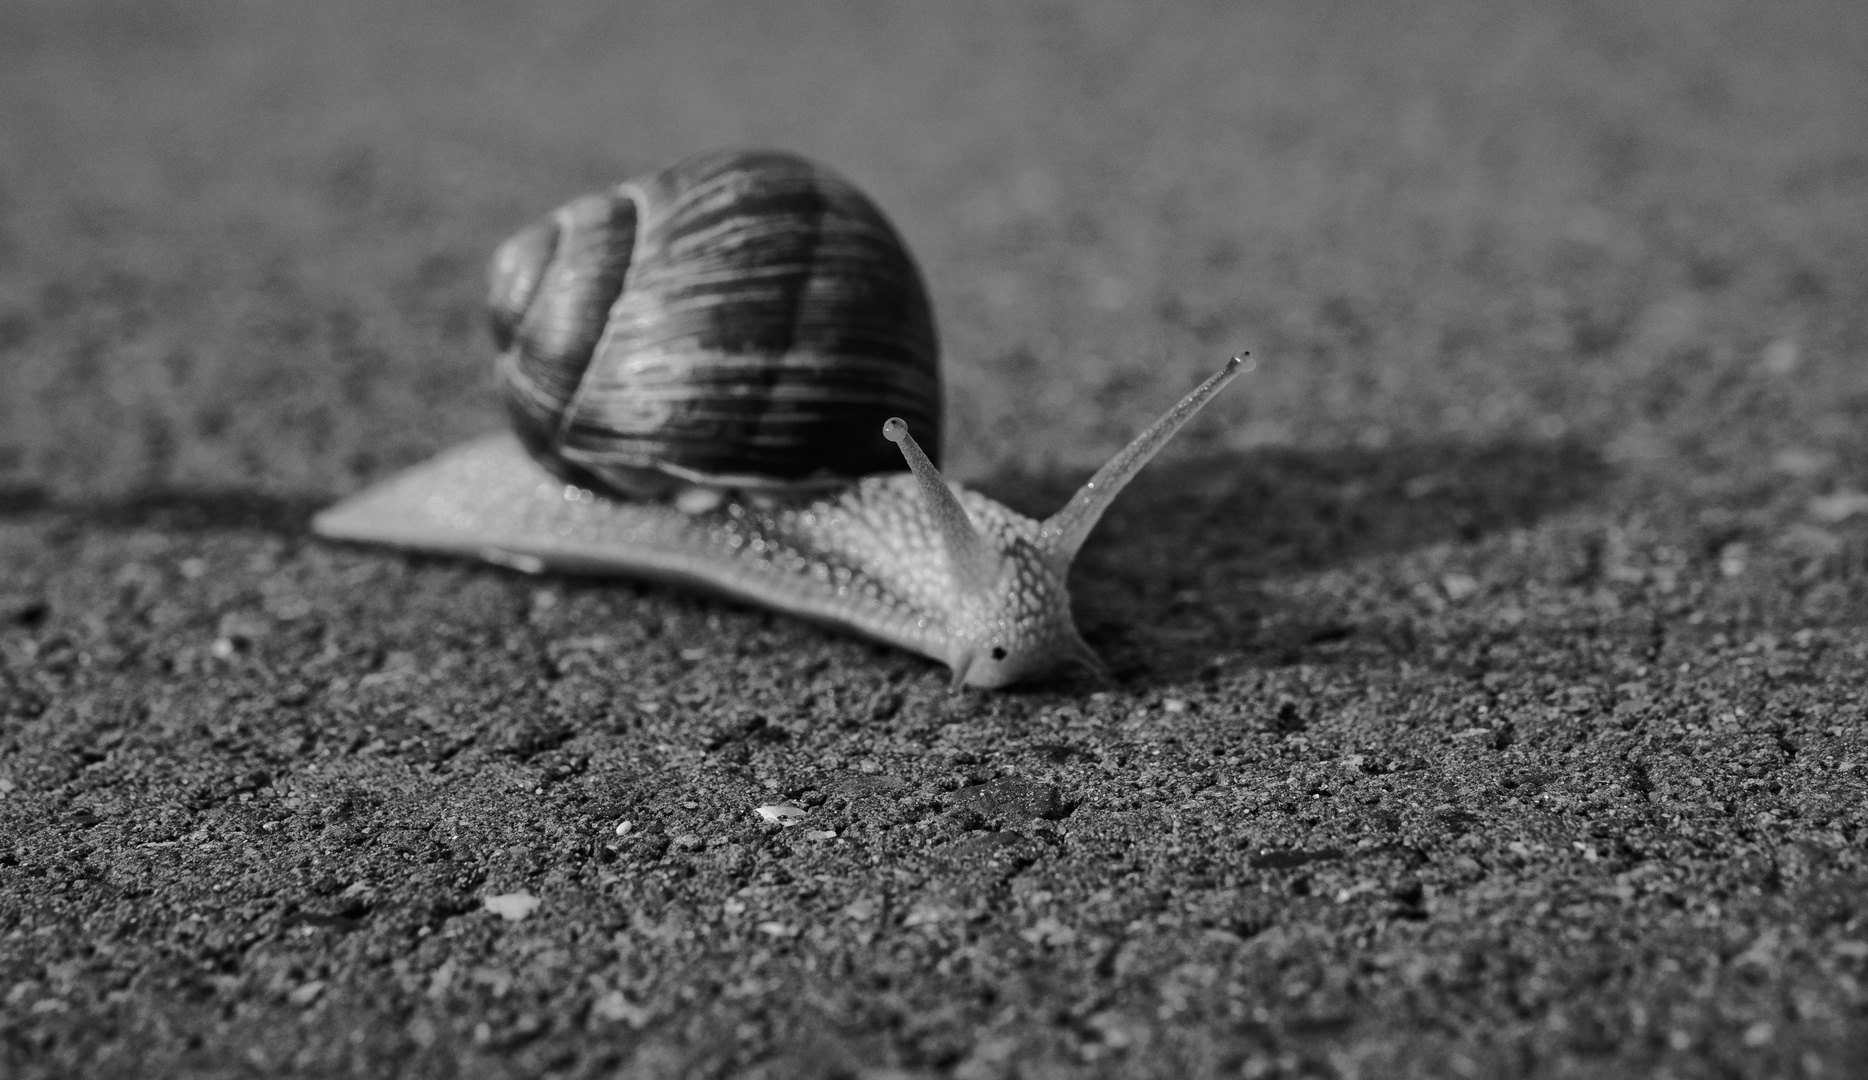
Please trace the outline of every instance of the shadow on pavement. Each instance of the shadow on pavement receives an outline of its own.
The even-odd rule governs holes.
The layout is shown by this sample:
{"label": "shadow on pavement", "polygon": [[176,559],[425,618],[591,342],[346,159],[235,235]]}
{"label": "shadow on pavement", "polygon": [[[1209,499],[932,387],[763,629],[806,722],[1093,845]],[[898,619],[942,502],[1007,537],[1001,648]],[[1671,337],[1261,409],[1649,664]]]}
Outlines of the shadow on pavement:
{"label": "shadow on pavement", "polygon": [[[1245,652],[1261,663],[1289,663],[1302,657],[1306,648],[1352,637],[1358,629],[1276,609],[1259,586],[1269,576],[1318,572],[1372,557],[1447,543],[1469,543],[1498,532],[1524,527],[1588,500],[1608,483],[1612,472],[1595,451],[1578,441],[1501,441],[1479,444],[1442,441],[1369,449],[1247,451],[1174,458],[1152,466],[1115,504],[1087,545],[1071,579],[1078,618],[1088,640],[1112,662],[1119,677],[1170,676],[1195,669],[1218,652]],[[1086,476],[1009,477],[984,487],[1020,510],[1044,513],[1061,504]],[[1260,627],[1276,614],[1277,629]]]}
{"label": "shadow on pavement", "polygon": [[282,497],[242,491],[169,489],[136,494],[119,499],[61,502],[39,487],[0,487],[0,521],[36,518],[58,521],[67,528],[110,530],[149,528],[185,533],[255,532],[295,538],[309,535],[309,518],[331,500],[324,498]]}

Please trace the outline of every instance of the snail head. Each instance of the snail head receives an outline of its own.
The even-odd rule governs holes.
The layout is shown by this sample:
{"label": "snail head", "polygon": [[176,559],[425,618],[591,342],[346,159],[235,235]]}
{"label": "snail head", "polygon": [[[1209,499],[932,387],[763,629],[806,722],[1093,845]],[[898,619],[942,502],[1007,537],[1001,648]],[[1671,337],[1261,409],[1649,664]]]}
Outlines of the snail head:
{"label": "snail head", "polygon": [[953,589],[949,621],[949,658],[956,691],[962,684],[994,689],[1072,663],[1106,679],[1108,671],[1074,626],[1066,586],[1069,569],[1086,538],[1122,489],[1213,396],[1243,370],[1251,370],[1250,354],[1240,353],[1188,395],[1105,464],[1058,512],[1039,524],[1035,537],[1004,536],[980,529],[900,418],[887,420],[883,435],[902,451],[941,540]]}

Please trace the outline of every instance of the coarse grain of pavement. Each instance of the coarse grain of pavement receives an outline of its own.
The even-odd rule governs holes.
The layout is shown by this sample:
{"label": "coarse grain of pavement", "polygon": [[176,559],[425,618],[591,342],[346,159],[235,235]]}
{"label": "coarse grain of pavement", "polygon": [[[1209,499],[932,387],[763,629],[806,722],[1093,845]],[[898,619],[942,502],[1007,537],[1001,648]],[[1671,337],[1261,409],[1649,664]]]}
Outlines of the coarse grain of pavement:
{"label": "coarse grain of pavement", "polygon": [[[1868,634],[1868,27],[1855,0],[1730,3],[991,4],[441,3],[11,0],[0,9],[0,1072],[8,1076],[925,1077],[1861,1077],[1868,1058],[1868,746],[1862,689]],[[920,258],[942,319],[952,473],[1029,511],[1046,511],[1156,412],[1241,346],[1261,359],[1113,509],[1073,576],[1079,620],[1117,679],[950,696],[937,666],[766,613],[656,587],[546,577],[314,541],[305,523],[326,502],[500,423],[479,307],[484,257],[503,235],[566,198],[701,149],[736,144],[796,149],[843,170],[887,208]],[[787,828],[754,812],[787,801],[807,814]]]}

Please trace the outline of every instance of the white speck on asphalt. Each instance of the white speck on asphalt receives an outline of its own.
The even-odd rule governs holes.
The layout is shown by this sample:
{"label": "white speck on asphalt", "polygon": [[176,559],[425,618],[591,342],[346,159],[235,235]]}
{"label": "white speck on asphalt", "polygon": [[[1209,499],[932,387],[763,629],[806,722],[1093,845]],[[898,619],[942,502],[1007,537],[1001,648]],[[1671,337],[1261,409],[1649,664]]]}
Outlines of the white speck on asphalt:
{"label": "white speck on asphalt", "polygon": [[499,915],[509,922],[518,922],[528,917],[539,907],[541,902],[538,898],[527,893],[520,892],[488,896],[484,900],[485,909]]}
{"label": "white speck on asphalt", "polygon": [[800,823],[807,814],[804,809],[790,804],[775,804],[756,807],[755,812],[765,821],[788,827]]}

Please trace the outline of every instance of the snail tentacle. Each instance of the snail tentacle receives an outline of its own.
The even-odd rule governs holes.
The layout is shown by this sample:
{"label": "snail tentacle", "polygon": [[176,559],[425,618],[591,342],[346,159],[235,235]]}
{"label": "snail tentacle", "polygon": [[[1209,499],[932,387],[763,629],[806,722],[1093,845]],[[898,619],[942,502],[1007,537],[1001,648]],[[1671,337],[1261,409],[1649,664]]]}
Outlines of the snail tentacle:
{"label": "snail tentacle", "polygon": [[1041,523],[1040,540],[1061,572],[1066,572],[1082,544],[1117,495],[1158,452],[1216,393],[1241,372],[1256,369],[1248,352],[1241,352],[1129,443],[1094,474],[1063,508]]}
{"label": "snail tentacle", "polygon": [[937,468],[922,450],[901,418],[891,418],[883,425],[884,437],[899,447],[915,479],[941,538],[956,585],[975,596],[984,593],[998,578],[1002,560],[979,532]]}

